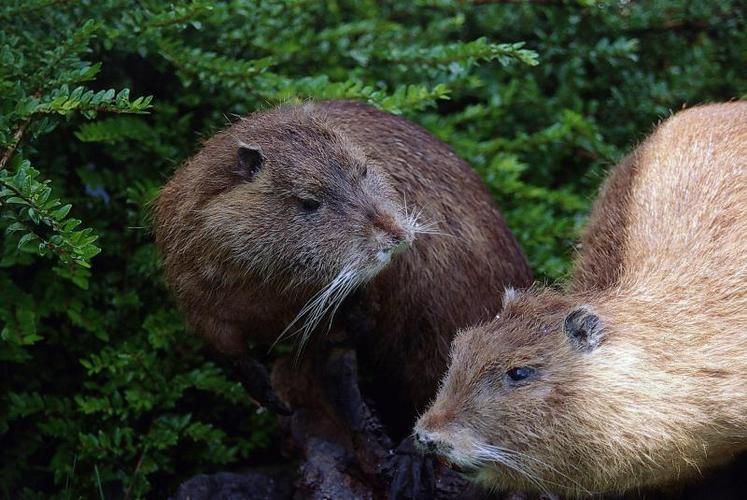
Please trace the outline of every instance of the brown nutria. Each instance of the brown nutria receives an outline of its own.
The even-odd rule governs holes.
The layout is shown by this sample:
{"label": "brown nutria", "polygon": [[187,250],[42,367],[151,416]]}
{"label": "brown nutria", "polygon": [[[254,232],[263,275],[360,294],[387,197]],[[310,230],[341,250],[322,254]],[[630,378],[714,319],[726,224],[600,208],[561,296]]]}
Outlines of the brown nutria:
{"label": "brown nutria", "polygon": [[611,174],[595,204],[567,290],[508,291],[502,311],[492,322],[459,333],[453,342],[450,365],[436,399],[414,427],[419,444],[472,472],[477,481],[491,488],[549,490],[575,496],[672,485],[747,448],[747,102],[696,107],[671,116]]}
{"label": "brown nutria", "polygon": [[[282,106],[247,116],[205,142],[203,148],[180,168],[163,189],[155,205],[155,236],[165,260],[166,276],[190,325],[221,353],[234,357],[246,356],[246,341],[264,344],[298,332],[303,343],[313,331],[349,318],[356,323],[350,330],[363,331],[361,354],[376,367],[376,376],[388,390],[390,401],[402,401],[410,417],[431,398],[446,367],[450,340],[458,327],[490,318],[499,308],[500,299],[494,291],[509,284],[526,287],[532,279],[524,256],[476,173],[447,146],[408,120],[356,102],[336,101]],[[355,297],[337,311],[339,305],[355,290]]]}

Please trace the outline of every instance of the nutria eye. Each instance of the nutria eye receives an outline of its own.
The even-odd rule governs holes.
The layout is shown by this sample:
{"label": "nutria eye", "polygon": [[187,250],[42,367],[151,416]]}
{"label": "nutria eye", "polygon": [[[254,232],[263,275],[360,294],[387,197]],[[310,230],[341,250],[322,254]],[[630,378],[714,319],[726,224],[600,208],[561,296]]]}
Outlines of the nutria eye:
{"label": "nutria eye", "polygon": [[511,381],[517,382],[526,379],[532,375],[536,371],[530,367],[517,367],[511,369],[506,372],[506,374]]}
{"label": "nutria eye", "polygon": [[301,207],[304,211],[311,212],[318,210],[321,206],[321,202],[317,200],[310,198],[301,198],[300,203]]}
{"label": "nutria eye", "polygon": [[361,177],[364,178],[367,176],[368,172],[368,167],[366,166],[364,166],[361,175]]}

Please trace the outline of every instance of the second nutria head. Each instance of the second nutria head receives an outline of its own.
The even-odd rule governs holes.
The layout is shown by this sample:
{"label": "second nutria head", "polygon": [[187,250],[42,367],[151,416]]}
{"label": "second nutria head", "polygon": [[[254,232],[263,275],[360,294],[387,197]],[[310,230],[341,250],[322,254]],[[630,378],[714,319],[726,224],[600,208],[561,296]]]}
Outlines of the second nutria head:
{"label": "second nutria head", "polygon": [[492,322],[459,333],[452,344],[451,363],[434,402],[417,422],[414,435],[424,449],[471,473],[476,481],[492,489],[554,492],[572,496],[587,496],[593,493],[623,493],[633,488],[662,485],[662,478],[686,478],[700,473],[696,465],[711,455],[729,457],[729,450],[710,447],[728,423],[716,420],[710,412],[719,407],[717,383],[730,383],[723,369],[704,368],[686,356],[678,356],[674,345],[667,337],[679,318],[644,295],[619,296],[565,295],[552,290],[507,293],[502,312]]}
{"label": "second nutria head", "polygon": [[[415,426],[415,437],[424,450],[438,454],[454,465],[473,474],[477,481],[498,489],[561,491],[568,493],[588,492],[588,487],[576,478],[586,475],[575,468],[590,466],[593,460],[583,462],[588,455],[588,438],[576,440],[578,433],[593,429],[594,409],[573,407],[576,403],[586,400],[582,395],[590,356],[604,348],[604,328],[600,319],[589,307],[577,303],[554,291],[520,293],[508,291],[500,314],[492,322],[459,333],[453,342],[450,368],[432,405]],[[589,417],[589,421],[579,422],[578,412]]]}
{"label": "second nutria head", "polygon": [[384,166],[367,157],[362,150],[325,122],[324,114],[311,105],[301,106],[284,106],[249,116],[206,142],[204,148],[179,171],[163,190],[156,207],[156,236],[165,257],[167,272],[179,293],[179,267],[189,260],[206,281],[213,282],[215,286],[260,283],[269,290],[308,298],[319,293],[304,313],[317,321],[356,286],[370,279],[389,263],[392,255],[412,243],[419,226],[412,213],[408,213],[402,198],[393,188]]}

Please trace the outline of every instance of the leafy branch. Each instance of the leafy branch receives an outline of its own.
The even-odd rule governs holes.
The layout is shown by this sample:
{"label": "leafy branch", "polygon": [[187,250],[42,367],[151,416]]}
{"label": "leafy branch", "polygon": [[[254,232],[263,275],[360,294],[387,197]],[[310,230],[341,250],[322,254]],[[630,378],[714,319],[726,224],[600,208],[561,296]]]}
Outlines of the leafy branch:
{"label": "leafy branch", "polygon": [[[13,133],[10,142],[0,158],[0,222],[5,228],[6,236],[21,232],[16,248],[21,252],[35,253],[41,256],[56,255],[61,263],[89,268],[89,261],[101,251],[94,243],[98,238],[91,229],[76,229],[82,221],[66,217],[72,207],[51,196],[52,190],[49,180],[39,181],[39,171],[31,167],[30,162],[18,156],[14,156],[35,116],[42,114],[53,114],[67,116],[77,111],[87,118],[94,118],[98,112],[131,113],[145,113],[151,106],[151,97],[140,97],[131,102],[129,98],[129,90],[125,89],[117,93],[112,89],[95,92],[79,86],[71,91],[67,85],[63,85],[41,99],[37,94],[21,101],[16,107],[14,119],[22,120]],[[71,279],[83,287],[84,282],[79,275],[72,273]]]}
{"label": "leafy branch", "polygon": [[497,60],[503,65],[518,61],[531,66],[538,65],[538,54],[534,51],[523,48],[524,42],[495,44],[489,42],[486,38],[482,37],[471,42],[465,43],[455,43],[439,45],[428,47],[412,47],[391,49],[380,54],[383,59],[398,63],[407,64],[415,63],[444,66],[454,63],[464,62],[470,64],[479,61],[488,61]]}
{"label": "leafy branch", "polygon": [[59,114],[65,116],[77,111],[81,113],[88,118],[94,118],[98,112],[105,112],[135,114],[144,114],[151,106],[152,96],[140,97],[131,102],[129,98],[129,89],[123,89],[117,93],[114,89],[102,90],[97,92],[80,86],[71,91],[66,84],[51,93],[45,100],[40,102],[37,98],[32,98],[25,102],[21,114]]}
{"label": "leafy branch", "polygon": [[159,40],[159,50],[163,57],[173,64],[182,72],[192,78],[214,85],[230,83],[234,85],[240,85],[248,81],[249,77],[262,73],[274,63],[271,57],[260,58],[252,60],[242,60],[224,56],[197,48],[187,49],[178,47],[175,43],[167,40]]}
{"label": "leafy branch", "polygon": [[67,217],[71,208],[71,204],[64,204],[57,198],[51,197],[52,191],[48,180],[38,181],[39,171],[31,167],[29,160],[18,160],[12,175],[7,169],[0,170],[0,216],[10,222],[5,231],[6,235],[23,232],[17,244],[18,250],[24,252],[35,252],[42,256],[54,253],[64,264],[76,264],[86,268],[90,267],[89,260],[101,251],[94,243],[98,238],[90,228],[79,230],[80,220]]}
{"label": "leafy branch", "polygon": [[438,84],[430,88],[424,85],[403,85],[396,87],[395,92],[389,92],[385,89],[368,85],[359,80],[352,79],[342,82],[333,82],[325,75],[301,78],[294,80],[272,73],[265,73],[255,80],[255,91],[270,102],[282,102],[294,99],[312,98],[321,100],[346,99],[355,99],[364,100],[387,111],[398,114],[403,112],[423,109],[437,100],[448,99],[449,95],[449,88],[443,84]]}

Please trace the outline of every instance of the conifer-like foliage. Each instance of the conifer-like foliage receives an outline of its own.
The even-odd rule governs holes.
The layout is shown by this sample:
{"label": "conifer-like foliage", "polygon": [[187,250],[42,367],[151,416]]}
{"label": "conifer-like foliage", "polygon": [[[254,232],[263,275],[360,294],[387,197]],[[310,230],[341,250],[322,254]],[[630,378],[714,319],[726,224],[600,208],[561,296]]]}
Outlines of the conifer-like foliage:
{"label": "conifer-like foliage", "polygon": [[251,405],[240,387],[207,358],[199,341],[187,332],[164,286],[148,223],[149,202],[176,167],[199,147],[199,142],[239,115],[290,99],[362,99],[423,124],[470,162],[490,186],[540,279],[561,278],[568,268],[574,240],[603,172],[648,132],[655,121],[682,105],[741,98],[747,94],[747,34],[744,5],[740,0],[532,1],[360,0],[172,0],[6,0],[0,4],[0,436],[0,497],[166,497],[184,478],[278,455],[274,419]]}

